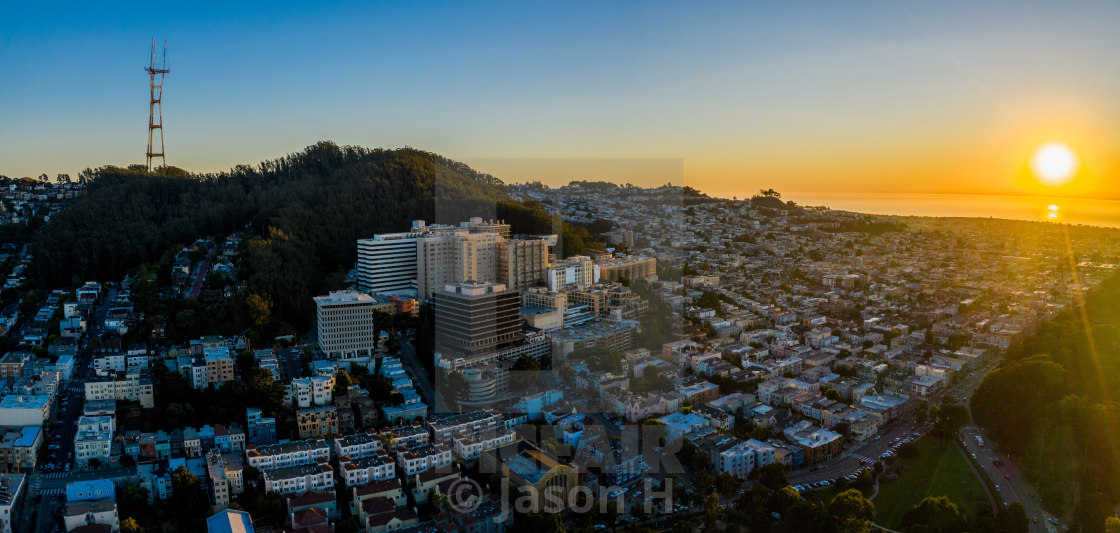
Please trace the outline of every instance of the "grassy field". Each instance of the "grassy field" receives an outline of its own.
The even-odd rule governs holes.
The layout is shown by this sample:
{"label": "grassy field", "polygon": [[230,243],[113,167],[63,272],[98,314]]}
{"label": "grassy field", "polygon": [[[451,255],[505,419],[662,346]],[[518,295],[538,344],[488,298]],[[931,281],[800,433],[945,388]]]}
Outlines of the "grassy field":
{"label": "grassy field", "polygon": [[928,496],[946,496],[967,514],[973,513],[977,502],[986,502],[987,498],[984,487],[969,466],[968,459],[953,442],[944,442],[935,437],[925,437],[916,442],[917,454],[914,458],[902,458],[903,474],[896,480],[882,484],[874,501],[877,513],[876,522],[890,528],[897,528],[906,510]]}

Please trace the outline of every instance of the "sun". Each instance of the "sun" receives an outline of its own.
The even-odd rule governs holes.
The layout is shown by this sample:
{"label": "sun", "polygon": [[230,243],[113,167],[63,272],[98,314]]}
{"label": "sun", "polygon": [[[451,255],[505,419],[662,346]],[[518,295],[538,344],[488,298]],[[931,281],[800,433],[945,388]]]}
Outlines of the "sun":
{"label": "sun", "polygon": [[1080,166],[1080,161],[1071,148],[1061,142],[1049,142],[1036,149],[1031,158],[1030,165],[1034,174],[1042,183],[1052,186],[1063,185],[1071,180]]}

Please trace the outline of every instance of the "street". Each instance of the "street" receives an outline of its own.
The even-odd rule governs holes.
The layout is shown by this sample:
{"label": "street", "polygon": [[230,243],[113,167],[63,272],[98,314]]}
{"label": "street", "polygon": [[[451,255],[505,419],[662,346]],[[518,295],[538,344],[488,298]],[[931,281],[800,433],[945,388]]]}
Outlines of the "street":
{"label": "street", "polygon": [[[1021,503],[1030,522],[1030,532],[1035,533],[1052,533],[1059,530],[1047,521],[1052,518],[1042,510],[1035,492],[1013,463],[1000,455],[978,427],[968,426],[961,430],[962,442],[967,452],[975,458],[979,466],[998,488],[996,497],[1004,506],[1014,502]],[[980,443],[978,436],[983,442],[983,447]],[[1001,463],[997,467],[996,460]]]}

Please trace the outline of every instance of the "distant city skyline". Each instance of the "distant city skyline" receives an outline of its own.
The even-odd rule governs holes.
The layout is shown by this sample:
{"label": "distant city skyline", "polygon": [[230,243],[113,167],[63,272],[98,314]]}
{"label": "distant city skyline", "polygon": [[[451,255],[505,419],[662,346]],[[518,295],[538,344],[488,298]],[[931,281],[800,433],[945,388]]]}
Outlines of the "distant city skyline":
{"label": "distant city skyline", "polygon": [[[807,6],[663,3],[465,4],[306,6],[292,3],[100,6],[80,3],[9,6],[0,29],[0,174],[15,177],[74,173],[86,167],[143,163],[148,105],[146,66],[151,38],[168,42],[169,73],[164,95],[167,164],[208,173],[283,156],[321,140],[370,147],[416,147],[466,162],[511,183],[540,179],[553,186],[574,179],[607,179],[639,185],[684,184],[718,196],[739,196],[762,187],[786,191],[987,194],[1120,198],[1120,107],[1112,96],[1120,91],[1119,3],[1061,3],[880,5],[861,2]],[[1028,162],[1036,148],[1052,140],[1067,144],[1081,161],[1078,173],[1067,185],[1047,186],[1031,175]]]}

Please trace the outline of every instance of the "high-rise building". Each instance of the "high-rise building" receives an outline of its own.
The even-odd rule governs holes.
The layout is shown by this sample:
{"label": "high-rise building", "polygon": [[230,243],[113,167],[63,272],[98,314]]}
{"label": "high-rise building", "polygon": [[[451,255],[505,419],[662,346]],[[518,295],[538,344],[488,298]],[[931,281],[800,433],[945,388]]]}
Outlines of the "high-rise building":
{"label": "high-rise building", "polygon": [[373,317],[374,300],[371,296],[353,291],[335,291],[326,296],[319,296],[314,298],[317,310],[317,336],[320,349],[331,357],[370,356],[375,349],[376,339]]}
{"label": "high-rise building", "polygon": [[447,285],[465,281],[497,281],[498,246],[503,240],[498,233],[458,231],[429,235],[417,241],[417,290],[420,297],[431,298],[433,294]]}
{"label": "high-rise building", "polygon": [[520,340],[520,294],[501,283],[468,281],[446,286],[445,290],[437,292],[434,297],[436,351],[471,355],[495,350],[500,347]]}
{"label": "high-rise building", "polygon": [[545,273],[548,268],[548,245],[546,240],[542,239],[500,241],[497,248],[497,280],[513,290],[524,291],[530,288],[544,283]]}
{"label": "high-rise building", "polygon": [[416,292],[417,266],[417,240],[424,236],[429,235],[432,229],[421,220],[413,221],[411,230],[407,232],[382,234],[375,235],[371,238],[358,240],[358,256],[357,265],[359,289],[366,292],[393,294],[403,293],[412,294]]}

